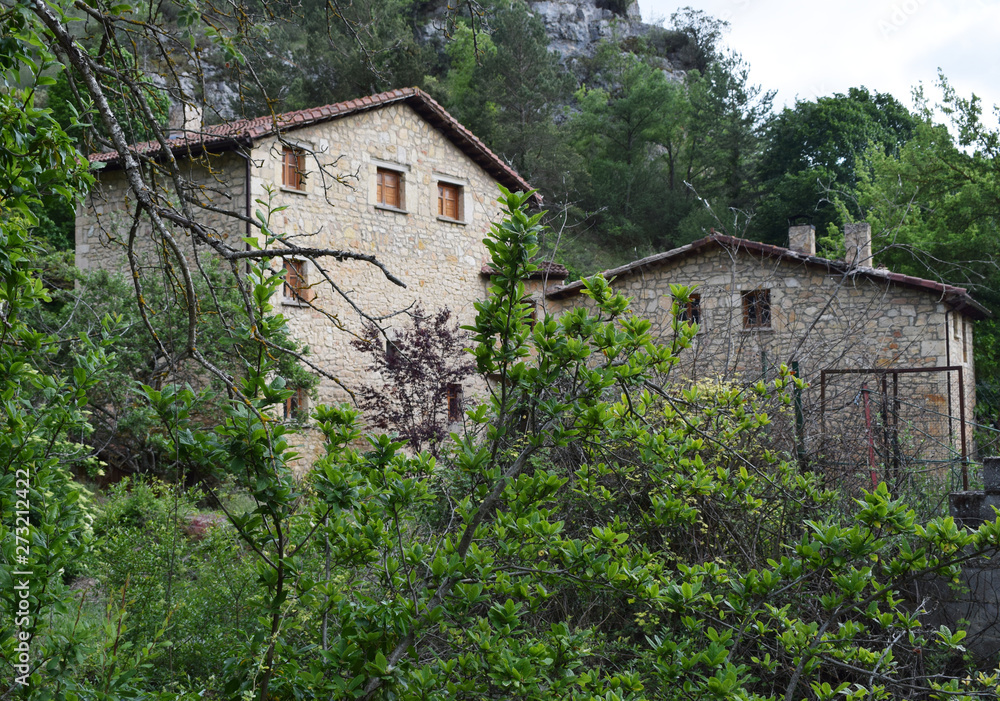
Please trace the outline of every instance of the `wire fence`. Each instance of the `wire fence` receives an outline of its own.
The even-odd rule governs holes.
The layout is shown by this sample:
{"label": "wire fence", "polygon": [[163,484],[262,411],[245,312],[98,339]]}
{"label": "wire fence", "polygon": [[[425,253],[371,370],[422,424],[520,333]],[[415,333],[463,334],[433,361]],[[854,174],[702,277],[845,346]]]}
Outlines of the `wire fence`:
{"label": "wire fence", "polygon": [[976,422],[963,392],[956,390],[960,378],[950,377],[943,367],[940,372],[932,370],[903,373],[890,370],[834,375],[825,378],[820,406],[811,406],[813,429],[809,455],[817,469],[841,489],[858,492],[885,481],[896,494],[943,495],[982,484],[975,457],[982,450],[990,451],[991,444],[1000,445],[1000,429]]}

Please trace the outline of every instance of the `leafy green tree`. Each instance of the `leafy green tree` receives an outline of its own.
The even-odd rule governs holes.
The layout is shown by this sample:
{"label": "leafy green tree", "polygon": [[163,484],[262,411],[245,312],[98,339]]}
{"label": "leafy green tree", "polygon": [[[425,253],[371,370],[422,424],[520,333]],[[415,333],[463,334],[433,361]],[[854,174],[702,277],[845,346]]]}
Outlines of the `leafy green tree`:
{"label": "leafy green tree", "polygon": [[672,13],[670,20],[674,31],[686,37],[688,41],[679,48],[678,57],[686,69],[692,69],[704,72],[719,58],[718,45],[729,26],[728,22],[713,17],[704,11],[685,6]]}
{"label": "leafy green tree", "polygon": [[[759,179],[760,158],[765,132],[772,117],[773,91],[765,91],[750,82],[748,66],[737,54],[721,55],[702,73],[691,73],[687,82],[691,107],[686,129],[688,135],[686,181],[694,185],[699,195],[706,198],[720,211],[748,211],[759,197]],[[739,233],[739,228],[724,222],[721,229]]]}
{"label": "leafy green tree", "polygon": [[[582,88],[575,94],[581,111],[571,121],[578,151],[586,164],[589,178],[582,204],[596,219],[601,235],[621,246],[645,251],[668,244],[672,235],[671,219],[676,220],[676,213],[664,204],[664,180],[668,185],[674,175],[674,143],[684,125],[686,99],[683,86],[668,80],[662,71],[647,64],[634,55],[621,52],[615,44],[603,44],[595,61],[604,87]],[[658,150],[666,142],[666,174],[662,168]]]}
{"label": "leafy green tree", "polygon": [[[112,338],[118,363],[105,382],[90,392],[94,405],[90,441],[107,467],[108,478],[138,473],[177,479],[177,467],[162,461],[163,435],[151,429],[158,423],[145,402],[139,401],[144,384],[161,389],[166,382],[202,388],[192,412],[205,417],[218,413],[227,385],[205,375],[201,366],[182,362],[173,367],[164,366],[163,358],[181,355],[186,338],[187,311],[182,303],[185,291],[168,276],[150,276],[142,295],[147,313],[155,317],[161,330],[155,339],[146,332],[140,307],[135,303],[133,282],[106,271],[80,272],[71,263],[48,260],[46,276],[62,281],[62,289],[52,291],[49,302],[36,308],[27,316],[34,328],[71,337],[85,337],[96,341],[108,333],[101,322],[106,316],[118,320]],[[196,321],[207,361],[231,377],[240,377],[243,366],[241,358],[249,350],[243,341],[220,321],[239,318],[244,301],[229,274],[213,261],[205,261],[203,275],[194,281],[195,292],[213,301],[216,313],[199,316]],[[316,375],[302,363],[311,363],[309,349],[283,331],[272,338],[276,347],[286,351],[276,356],[276,368],[292,389],[309,393],[317,383]],[[66,347],[52,359],[59,363],[71,363],[73,348]]]}
{"label": "leafy green tree", "polygon": [[[303,486],[289,476],[286,426],[267,421],[267,409],[287,395],[280,377],[248,368],[240,399],[215,431],[187,431],[173,395],[149,393],[166,423],[180,415],[178,448],[216,464],[253,495],[246,512],[229,514],[240,538],[254,555],[265,598],[261,611],[265,628],[229,666],[227,693],[292,698],[313,694],[360,698],[753,698],[896,698],[921,693],[973,698],[996,687],[996,673],[973,677],[957,662],[965,632],[922,629],[913,584],[927,577],[953,579],[966,559],[1000,546],[1000,523],[967,532],[943,517],[922,522],[883,485],[855,500],[821,490],[817,476],[803,474],[763,440],[768,396],[780,407],[792,402],[784,390],[801,383],[784,368],[772,386],[699,385],[677,393],[662,382],[698,329],[678,320],[671,346],[657,346],[649,336],[651,323],[630,314],[628,302],[599,277],[587,283],[589,304],[529,326],[522,279],[534,269],[541,215],[525,214],[527,195],[503,193],[506,216],[487,241],[494,275],[490,298],[478,304],[473,354],[480,372],[496,378],[486,402],[466,412],[475,431],[457,438],[454,450],[436,462],[426,455],[408,456],[387,437],[371,437],[365,450],[355,447],[354,411],[319,407],[315,418],[330,442]],[[329,570],[314,568],[320,552]]]}
{"label": "leafy green tree", "polygon": [[572,93],[573,79],[559,64],[557,55],[549,50],[543,22],[522,2],[497,5],[487,16],[490,33],[476,35],[470,27],[460,24],[446,48],[451,64],[444,80],[429,80],[429,87],[440,96],[446,107],[502,158],[542,191],[545,196],[558,198],[568,190],[567,173],[579,168],[556,123]]}
{"label": "leafy green tree", "polygon": [[[981,103],[974,96],[968,100],[957,95],[942,76],[942,104],[948,122],[942,123],[924,99],[912,138],[893,153],[876,149],[868,155],[871,175],[860,180],[856,205],[873,224],[875,260],[897,271],[968,287],[976,299],[995,313],[1000,312],[1000,268],[1000,220],[996,214],[1000,205],[1000,129],[984,122]],[[1000,414],[995,388],[1000,385],[1000,328],[995,318],[976,323],[974,353],[981,403],[978,409],[986,423],[994,423]]]}
{"label": "leafy green tree", "polygon": [[855,218],[860,216],[855,202],[858,183],[869,165],[872,153],[896,156],[913,135],[920,120],[890,95],[870,92],[864,88],[851,88],[848,93],[797,102],[795,108],[786,108],[775,118],[768,131],[760,172],[761,188],[764,194],[749,232],[753,238],[779,244],[785,244],[789,218],[798,215],[808,216],[822,233],[830,225],[841,229],[844,222],[836,201],[842,202]]}
{"label": "leafy green tree", "polygon": [[359,0],[346,4],[331,4],[325,0],[306,0],[283,9],[264,2],[252,10],[258,25],[249,29],[247,45],[243,51],[248,67],[232,64],[240,89],[233,108],[239,114],[257,115],[312,107],[355,98],[403,86],[418,85],[428,73],[437,72],[437,46],[420,41],[421,22],[418,18],[422,5],[412,0]]}
{"label": "leafy green tree", "polygon": [[[581,111],[572,121],[577,133],[577,148],[587,166],[589,182],[581,203],[593,216],[600,235],[626,249],[632,258],[686,243],[706,235],[710,228],[740,232],[757,195],[756,179],[763,130],[770,118],[772,95],[749,83],[747,68],[737,56],[718,57],[703,72],[691,71],[683,85],[669,80],[662,70],[610,43],[602,47],[593,63],[594,79],[604,87],[578,91],[577,98]],[[719,212],[733,212],[734,222],[714,217],[706,203]]]}
{"label": "leafy green tree", "polygon": [[[0,221],[0,388],[4,429],[0,434],[0,583],[0,675],[5,696],[37,699],[74,698],[83,689],[126,694],[134,687],[130,678],[146,651],[118,649],[112,635],[82,646],[80,631],[63,618],[73,603],[64,578],[80,572],[80,562],[90,545],[89,524],[92,514],[85,490],[73,481],[71,470],[88,464],[88,394],[114,364],[105,339],[114,332],[114,321],[106,318],[96,339],[62,339],[39,331],[26,321],[31,311],[50,299],[38,272],[39,242],[32,236],[42,199],[55,193],[72,201],[91,180],[86,163],[49,111],[35,106],[36,89],[52,82],[49,72],[60,69],[23,13],[1,9],[5,32],[0,68],[7,89],[0,92]],[[91,685],[79,672],[83,660],[92,660],[96,682]],[[72,347],[71,361],[61,364],[54,362],[59,349]]]}

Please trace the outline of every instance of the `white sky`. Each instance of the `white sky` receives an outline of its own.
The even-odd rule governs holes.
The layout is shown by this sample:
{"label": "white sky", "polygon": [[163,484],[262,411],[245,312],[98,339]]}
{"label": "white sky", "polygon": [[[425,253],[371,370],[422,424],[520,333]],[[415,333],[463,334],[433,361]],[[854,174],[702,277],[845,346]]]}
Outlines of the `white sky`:
{"label": "white sky", "polygon": [[939,66],[959,94],[968,98],[973,92],[983,99],[987,123],[995,124],[992,107],[1000,102],[1000,0],[688,0],[638,0],[644,21],[667,20],[677,8],[688,5],[731,23],[723,44],[742,55],[751,69],[751,80],[764,88],[778,90],[774,106],[793,106],[796,99],[812,100],[820,96],[846,92],[851,87],[865,86],[872,91],[891,93],[907,107],[912,107],[911,88],[921,82],[933,103],[940,94],[935,85]]}

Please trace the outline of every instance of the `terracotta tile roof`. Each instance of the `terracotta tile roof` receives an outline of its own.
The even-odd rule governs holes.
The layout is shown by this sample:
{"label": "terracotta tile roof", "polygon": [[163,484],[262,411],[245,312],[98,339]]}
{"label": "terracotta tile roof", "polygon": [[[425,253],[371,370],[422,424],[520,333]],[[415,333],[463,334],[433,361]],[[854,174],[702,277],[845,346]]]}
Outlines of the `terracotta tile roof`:
{"label": "terracotta tile roof", "polygon": [[[533,188],[523,178],[425,92],[417,88],[403,88],[344,102],[280,114],[240,120],[205,127],[198,133],[170,139],[171,150],[178,155],[208,151],[216,152],[234,149],[241,145],[251,145],[255,139],[384,107],[396,103],[404,103],[411,107],[489,174],[509,189],[527,191]],[[112,167],[121,165],[118,152],[90,153],[90,162],[102,162]],[[155,156],[160,150],[160,146],[155,140],[136,144],[131,146],[137,154]],[[541,197],[536,194],[534,203],[541,204]]]}
{"label": "terracotta tile roof", "polygon": [[[607,279],[630,275],[647,268],[678,261],[701,250],[713,247],[719,247],[734,251],[745,250],[765,257],[801,263],[822,268],[829,272],[875,280],[887,281],[904,287],[926,291],[933,294],[957,310],[977,319],[993,316],[988,309],[973,299],[966,289],[930,280],[874,268],[860,267],[851,270],[846,262],[807,255],[782,247],[720,234],[713,234],[687,245],[637,260],[602,273]],[[583,282],[578,280],[568,284],[552,286],[546,290],[546,297],[558,299],[580,293],[583,288]]]}
{"label": "terracotta tile roof", "polygon": [[[529,275],[527,279],[560,280],[565,280],[569,275],[568,269],[563,265],[549,261],[534,261],[540,268]],[[493,275],[494,271],[488,263],[483,263],[480,273],[486,276]]]}

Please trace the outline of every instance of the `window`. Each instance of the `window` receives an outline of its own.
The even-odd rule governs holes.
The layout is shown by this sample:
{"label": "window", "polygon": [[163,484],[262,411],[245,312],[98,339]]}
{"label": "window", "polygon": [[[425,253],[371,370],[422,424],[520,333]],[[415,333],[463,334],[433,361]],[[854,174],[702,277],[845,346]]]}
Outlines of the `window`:
{"label": "window", "polygon": [[960,329],[961,327],[961,317],[957,312],[952,312],[953,322],[953,336],[955,340],[959,340],[961,333]]}
{"label": "window", "polygon": [[283,290],[284,301],[294,303],[311,302],[314,296],[312,291],[309,287],[306,277],[306,264],[304,260],[284,259],[283,263],[285,272]]}
{"label": "window", "polygon": [[438,216],[454,220],[462,220],[461,202],[462,188],[457,185],[442,182],[438,182]]}
{"label": "window", "polygon": [[691,294],[686,303],[680,300],[677,301],[680,306],[680,322],[689,322],[693,324],[701,324],[701,310],[700,306],[701,298],[701,294]]}
{"label": "window", "polygon": [[446,388],[447,396],[447,402],[448,418],[449,422],[453,422],[460,421],[462,417],[462,385],[455,383],[449,383]]}
{"label": "window", "polygon": [[743,317],[743,325],[745,329],[760,328],[771,328],[770,290],[764,289],[746,291],[742,293]]}
{"label": "window", "polygon": [[529,296],[522,299],[522,301],[527,307],[527,314],[524,321],[533,329],[538,321],[538,305],[536,301]]}
{"label": "window", "polygon": [[963,323],[962,326],[963,359],[963,362],[968,363],[969,361],[969,329],[967,324]]}
{"label": "window", "polygon": [[400,173],[392,170],[381,168],[377,168],[376,204],[397,209],[403,209],[402,188],[402,178]]}
{"label": "window", "polygon": [[306,403],[307,399],[306,391],[301,388],[295,390],[293,394],[285,400],[283,415],[284,420],[289,421],[301,420],[304,416],[307,407]]}
{"label": "window", "polygon": [[301,149],[286,146],[283,150],[282,183],[285,188],[297,190],[303,190],[305,181],[305,152]]}
{"label": "window", "polygon": [[393,338],[387,338],[385,344],[385,361],[388,366],[393,366],[403,357],[398,345]]}

